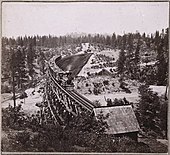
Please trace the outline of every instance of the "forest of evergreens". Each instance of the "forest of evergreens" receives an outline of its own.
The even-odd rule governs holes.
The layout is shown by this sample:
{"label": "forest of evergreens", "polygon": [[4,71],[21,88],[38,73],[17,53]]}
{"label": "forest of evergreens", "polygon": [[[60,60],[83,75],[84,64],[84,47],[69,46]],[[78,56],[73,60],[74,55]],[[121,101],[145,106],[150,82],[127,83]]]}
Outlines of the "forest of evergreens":
{"label": "forest of evergreens", "polygon": [[[153,34],[147,36],[145,33],[141,34],[138,32],[134,33],[130,33],[122,35],[116,35],[114,32],[112,36],[106,35],[102,35],[98,34],[94,35],[87,35],[74,37],[70,35],[57,37],[49,35],[50,36],[31,36],[17,37],[16,39],[3,37],[2,40],[2,78],[8,78],[12,75],[17,77],[17,84],[19,88],[24,87],[21,84],[27,81],[31,81],[36,74],[35,69],[35,63],[36,58],[40,64],[42,73],[44,73],[45,65],[45,60],[47,60],[53,55],[57,54],[61,54],[61,50],[65,50],[66,54],[71,53],[73,54],[77,52],[76,47],[83,43],[87,42],[93,45],[100,47],[101,50],[105,48],[116,49],[120,50],[120,54],[117,63],[117,67],[118,74],[122,75],[122,77],[128,76],[128,78],[138,80],[141,82],[145,82],[149,84],[163,85],[167,85],[168,73],[168,39],[169,29],[167,28],[161,32],[157,31]],[[142,63],[146,63],[145,67],[141,69],[140,64]],[[153,66],[146,64],[150,62],[156,62]],[[54,49],[55,52],[51,53],[49,49]],[[68,53],[68,48],[72,49]],[[48,51],[50,52],[44,52],[44,50]],[[15,73],[15,75],[12,74]]]}

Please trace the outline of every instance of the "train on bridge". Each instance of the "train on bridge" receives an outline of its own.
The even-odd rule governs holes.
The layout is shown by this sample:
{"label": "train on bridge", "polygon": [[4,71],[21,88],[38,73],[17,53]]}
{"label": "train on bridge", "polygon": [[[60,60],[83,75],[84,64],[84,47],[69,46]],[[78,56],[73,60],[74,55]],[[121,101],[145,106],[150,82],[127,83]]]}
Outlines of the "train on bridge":
{"label": "train on bridge", "polygon": [[75,116],[76,118],[82,110],[83,111],[87,111],[87,112],[92,114],[95,107],[92,102],[74,90],[73,78],[70,75],[72,74],[69,72],[54,72],[52,68],[49,65],[48,68],[48,80],[46,84],[45,90],[46,94],[45,92],[44,102],[48,104],[47,105],[43,110],[47,111],[51,111],[50,112],[55,123],[55,124],[62,125],[67,124],[69,119]]}
{"label": "train on bridge", "polygon": [[[109,112],[110,117],[106,120],[109,126],[108,130],[105,132],[108,134],[112,134],[120,136],[121,135],[129,135],[136,138],[139,130],[139,125],[132,107],[131,105],[121,106],[107,107],[97,107],[89,100],[85,97],[78,93],[74,88],[72,73],[68,71],[64,71],[56,72],[49,66],[48,65],[47,74],[47,79],[45,88],[44,103],[47,105],[43,108],[42,109],[42,113],[45,114],[45,113],[49,114],[53,121],[56,125],[64,126],[69,123],[70,119],[75,118],[73,117],[78,117],[79,115],[82,111],[89,113],[89,116],[96,116],[102,112],[104,115],[108,115]],[[45,118],[42,119],[45,120]]]}
{"label": "train on bridge", "polygon": [[50,66],[49,65],[49,70],[52,76],[53,76],[60,86],[62,86],[64,89],[69,90],[73,90],[74,87],[73,78],[71,75],[71,72],[70,71],[54,72]]}

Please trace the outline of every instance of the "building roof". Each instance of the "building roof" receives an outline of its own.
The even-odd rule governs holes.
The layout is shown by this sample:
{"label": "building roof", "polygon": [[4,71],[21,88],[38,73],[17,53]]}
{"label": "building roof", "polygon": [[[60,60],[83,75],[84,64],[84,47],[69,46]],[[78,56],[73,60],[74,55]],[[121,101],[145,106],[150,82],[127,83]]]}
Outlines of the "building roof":
{"label": "building roof", "polygon": [[121,106],[105,107],[95,108],[94,110],[95,116],[100,115],[98,114],[103,114],[103,116],[107,116],[108,114],[108,119],[107,117],[106,121],[108,125],[108,129],[106,129],[106,133],[109,134],[120,134],[124,133],[133,132],[139,131],[139,127],[140,128],[136,117],[131,105],[124,105],[126,106]]}
{"label": "building roof", "polygon": [[71,76],[74,77],[80,72],[83,67],[88,61],[92,54],[93,53],[87,53],[83,54],[80,54],[68,56],[62,58],[57,60],[57,58],[55,61],[56,65],[64,71],[69,71],[71,72]]}

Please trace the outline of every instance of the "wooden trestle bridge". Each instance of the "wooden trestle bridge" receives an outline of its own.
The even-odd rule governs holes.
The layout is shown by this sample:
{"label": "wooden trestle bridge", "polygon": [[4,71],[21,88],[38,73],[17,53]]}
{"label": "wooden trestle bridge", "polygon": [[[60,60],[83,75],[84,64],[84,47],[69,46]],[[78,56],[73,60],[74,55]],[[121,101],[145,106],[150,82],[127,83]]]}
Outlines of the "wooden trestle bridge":
{"label": "wooden trestle bridge", "polygon": [[78,93],[78,92],[74,90],[74,85],[68,84],[62,85],[58,78],[58,73],[54,72],[51,68],[50,66],[48,67],[47,76],[48,78],[46,82],[45,91],[44,101],[46,104],[46,108],[44,108],[42,109],[42,113],[47,113],[47,109],[49,114],[50,111],[50,114],[55,124],[62,125],[66,124],[72,117],[75,117],[79,115],[79,112],[80,114],[82,110],[92,114],[95,107],[92,102],[83,96]]}

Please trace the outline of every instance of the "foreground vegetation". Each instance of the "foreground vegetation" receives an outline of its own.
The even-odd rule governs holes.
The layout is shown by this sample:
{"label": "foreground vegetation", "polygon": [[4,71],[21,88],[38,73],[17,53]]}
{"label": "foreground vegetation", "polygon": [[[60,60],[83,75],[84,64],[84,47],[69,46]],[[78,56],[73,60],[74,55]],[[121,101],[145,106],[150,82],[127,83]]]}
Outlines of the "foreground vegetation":
{"label": "foreground vegetation", "polygon": [[[84,125],[85,122],[81,120],[73,129],[68,127],[64,129],[57,127],[57,128],[52,124],[44,126],[34,125],[31,121],[29,124],[29,121],[23,125],[19,124],[12,127],[7,126],[6,130],[3,127],[2,144],[2,151],[23,152],[28,151],[35,152],[33,151],[54,152],[109,152],[166,152],[168,148],[154,140],[149,140],[150,143],[154,143],[159,146],[159,149],[151,148],[144,142],[136,142],[128,138],[122,138],[114,142],[112,138],[108,135],[102,134],[103,131],[97,126],[89,127],[89,125]],[[82,130],[82,125],[83,127],[84,130]],[[95,132],[97,131],[101,134]]]}
{"label": "foreground vegetation", "polygon": [[[108,127],[105,121],[106,117],[103,117],[103,114],[99,115],[97,121],[93,116],[88,114],[84,112],[78,117],[73,119],[67,124],[63,127],[54,125],[52,120],[49,117],[48,124],[42,124],[44,123],[39,124],[40,114],[38,111],[36,115],[29,116],[23,113],[19,104],[15,109],[11,106],[2,110],[2,151],[13,151],[20,152],[31,151],[56,152],[121,152],[150,153],[148,152],[155,153],[167,152],[167,146],[162,144],[156,140],[157,138],[162,139],[167,139],[167,108],[168,102],[158,96],[149,90],[147,86],[141,86],[140,90],[141,98],[138,104],[139,107],[137,108],[136,113],[141,129],[139,133],[139,137],[137,142],[127,137],[118,138],[114,138],[110,135],[106,135],[105,132],[106,128]],[[115,106],[113,102],[113,104],[107,106]]]}

